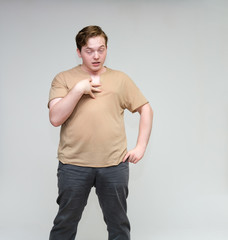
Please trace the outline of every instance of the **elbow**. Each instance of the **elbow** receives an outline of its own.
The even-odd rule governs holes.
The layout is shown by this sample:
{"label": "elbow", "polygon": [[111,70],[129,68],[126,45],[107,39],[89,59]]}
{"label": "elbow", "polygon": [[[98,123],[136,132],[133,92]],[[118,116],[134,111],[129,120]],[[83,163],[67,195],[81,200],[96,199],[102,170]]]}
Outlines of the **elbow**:
{"label": "elbow", "polygon": [[55,120],[50,118],[50,122],[54,127],[58,127],[62,124],[60,123],[59,122]]}
{"label": "elbow", "polygon": [[61,124],[57,122],[51,121],[50,119],[51,124],[55,127],[59,127]]}
{"label": "elbow", "polygon": [[59,127],[62,123],[54,116],[50,113],[49,116],[49,120],[51,124],[55,127]]}

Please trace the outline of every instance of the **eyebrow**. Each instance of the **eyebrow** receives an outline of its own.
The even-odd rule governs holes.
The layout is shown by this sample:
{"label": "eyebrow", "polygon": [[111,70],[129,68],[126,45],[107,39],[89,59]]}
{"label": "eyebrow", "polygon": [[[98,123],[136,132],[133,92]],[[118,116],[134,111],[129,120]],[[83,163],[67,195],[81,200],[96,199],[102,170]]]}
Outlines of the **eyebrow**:
{"label": "eyebrow", "polygon": [[[89,50],[93,50],[93,48],[87,47],[84,49]],[[98,49],[106,47],[104,46],[106,45],[102,45],[98,47]]]}

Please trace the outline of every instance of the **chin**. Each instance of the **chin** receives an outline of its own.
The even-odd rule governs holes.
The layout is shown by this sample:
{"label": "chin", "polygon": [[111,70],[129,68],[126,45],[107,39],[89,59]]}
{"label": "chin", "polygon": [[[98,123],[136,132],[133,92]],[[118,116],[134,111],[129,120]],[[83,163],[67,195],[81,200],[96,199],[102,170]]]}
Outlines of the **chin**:
{"label": "chin", "polygon": [[101,70],[103,68],[99,66],[100,67],[93,67],[95,66],[91,67],[91,70],[96,72]]}

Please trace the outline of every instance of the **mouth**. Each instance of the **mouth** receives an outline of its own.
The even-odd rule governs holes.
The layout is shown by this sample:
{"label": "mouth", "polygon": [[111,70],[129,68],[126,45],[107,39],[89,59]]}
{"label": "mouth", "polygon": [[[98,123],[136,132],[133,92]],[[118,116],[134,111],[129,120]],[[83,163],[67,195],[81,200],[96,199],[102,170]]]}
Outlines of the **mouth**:
{"label": "mouth", "polygon": [[92,65],[96,67],[100,65],[100,62],[92,62]]}

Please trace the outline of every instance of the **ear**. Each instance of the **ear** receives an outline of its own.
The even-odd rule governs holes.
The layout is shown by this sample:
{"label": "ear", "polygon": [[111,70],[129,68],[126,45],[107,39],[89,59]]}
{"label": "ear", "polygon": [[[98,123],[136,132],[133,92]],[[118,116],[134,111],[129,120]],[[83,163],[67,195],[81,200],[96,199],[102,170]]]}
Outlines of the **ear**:
{"label": "ear", "polygon": [[77,47],[77,53],[79,58],[81,58],[81,53],[79,49]]}

